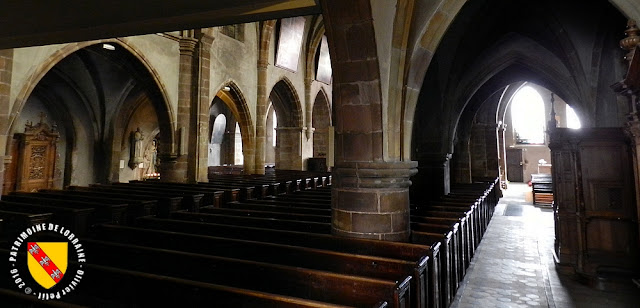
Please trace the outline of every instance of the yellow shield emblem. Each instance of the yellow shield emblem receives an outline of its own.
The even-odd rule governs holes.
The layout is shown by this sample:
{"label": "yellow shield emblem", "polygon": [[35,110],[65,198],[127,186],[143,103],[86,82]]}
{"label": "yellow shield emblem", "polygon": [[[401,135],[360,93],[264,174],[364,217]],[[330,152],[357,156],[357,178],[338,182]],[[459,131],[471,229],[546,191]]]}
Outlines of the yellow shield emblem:
{"label": "yellow shield emblem", "polygon": [[36,282],[46,289],[49,289],[56,285],[62,278],[66,272],[68,263],[68,242],[28,242],[27,247],[28,252],[27,259],[28,268],[31,275]]}

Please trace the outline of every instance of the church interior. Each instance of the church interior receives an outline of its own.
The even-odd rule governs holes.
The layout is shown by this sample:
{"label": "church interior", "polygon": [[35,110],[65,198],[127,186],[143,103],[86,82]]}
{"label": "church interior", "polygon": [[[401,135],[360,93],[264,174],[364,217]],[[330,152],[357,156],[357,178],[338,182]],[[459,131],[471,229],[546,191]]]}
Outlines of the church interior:
{"label": "church interior", "polygon": [[[552,1],[446,0],[338,0],[128,1],[90,2],[73,0],[65,4],[24,2],[2,4],[0,25],[0,251],[18,262],[1,262],[0,301],[14,307],[140,307],[154,305],[231,307],[484,307],[462,297],[471,273],[482,269],[478,257],[488,249],[499,255],[508,248],[482,246],[484,236],[495,224],[494,213],[512,210],[510,192],[525,188],[518,197],[549,216],[549,270],[604,297],[640,288],[640,33],[640,4],[635,0]],[[62,256],[50,255],[61,268],[58,276],[36,258],[35,240],[43,250],[53,251],[52,241],[67,242],[60,234],[39,234],[28,240],[25,231],[43,225],[60,225],[78,235]],[[500,307],[565,307],[550,300],[534,304],[524,301]],[[504,231],[504,239],[523,230]]]}

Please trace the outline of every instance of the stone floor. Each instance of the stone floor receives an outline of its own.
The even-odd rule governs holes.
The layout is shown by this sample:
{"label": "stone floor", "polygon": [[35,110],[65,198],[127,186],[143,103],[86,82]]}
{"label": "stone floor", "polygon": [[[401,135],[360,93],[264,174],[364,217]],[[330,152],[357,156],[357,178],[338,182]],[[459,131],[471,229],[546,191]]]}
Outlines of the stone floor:
{"label": "stone floor", "polygon": [[553,260],[553,242],[554,238],[553,215],[551,209],[535,206],[530,202],[525,201],[525,195],[530,189],[526,184],[511,183],[501,199],[482,241],[450,308],[479,307],[483,308],[516,307],[539,307],[564,308],[601,307],[612,308],[623,307],[636,308],[640,307],[640,289],[611,292],[599,291],[581,284],[571,278],[557,273]]}

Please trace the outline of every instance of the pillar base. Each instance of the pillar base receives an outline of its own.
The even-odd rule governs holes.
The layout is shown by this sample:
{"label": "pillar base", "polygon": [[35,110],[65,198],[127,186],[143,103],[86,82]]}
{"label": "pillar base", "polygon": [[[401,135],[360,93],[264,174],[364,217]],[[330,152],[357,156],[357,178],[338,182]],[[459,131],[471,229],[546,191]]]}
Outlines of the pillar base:
{"label": "pillar base", "polygon": [[179,160],[177,155],[171,154],[173,155],[163,155],[159,157],[160,161],[160,180],[164,182],[172,182],[185,183],[187,180],[187,166],[186,162],[182,162]]}
{"label": "pillar base", "polygon": [[409,204],[409,187],[412,182],[408,179],[417,172],[417,162],[345,162],[337,164],[333,169],[332,200],[332,233],[338,236],[395,241],[408,241],[410,237]]}

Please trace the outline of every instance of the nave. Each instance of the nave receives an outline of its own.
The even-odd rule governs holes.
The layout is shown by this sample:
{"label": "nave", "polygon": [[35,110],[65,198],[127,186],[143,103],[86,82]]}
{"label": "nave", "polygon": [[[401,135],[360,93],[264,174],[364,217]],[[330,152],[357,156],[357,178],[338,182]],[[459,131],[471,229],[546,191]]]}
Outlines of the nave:
{"label": "nave", "polygon": [[[2,197],[3,241],[1,252],[8,254],[17,233],[31,226],[49,222],[63,225],[77,233],[86,252],[87,264],[81,264],[70,255],[70,270],[81,266],[85,273],[76,290],[57,301],[41,301],[16,291],[14,281],[7,279],[0,282],[0,296],[4,302],[19,307],[64,304],[84,306],[133,307],[153,305],[235,307],[448,307],[475,253],[498,199],[497,181],[454,186],[451,194],[427,204],[411,205],[411,243],[403,243],[331,236],[331,174],[279,170],[262,176],[230,175],[211,175],[208,182],[192,184],[165,183],[152,180],[137,182],[74,186],[61,190],[42,190],[31,193],[14,192]],[[14,263],[27,285],[36,286],[24,264]],[[39,242],[57,239],[53,234],[35,236]],[[26,256],[26,248],[21,248],[17,257]],[[8,262],[3,270],[13,271]],[[57,292],[57,284],[49,292]]]}
{"label": "nave", "polygon": [[532,189],[524,183],[510,183],[507,190],[503,190],[504,196],[497,205],[491,222],[456,296],[451,308],[491,307],[541,307],[574,308],[592,307],[627,308],[639,307],[640,294],[636,288],[619,288],[614,291],[600,291],[580,283],[572,277],[558,274],[553,260],[554,230],[552,208],[546,207],[534,206],[531,201],[526,199],[525,194]]}

